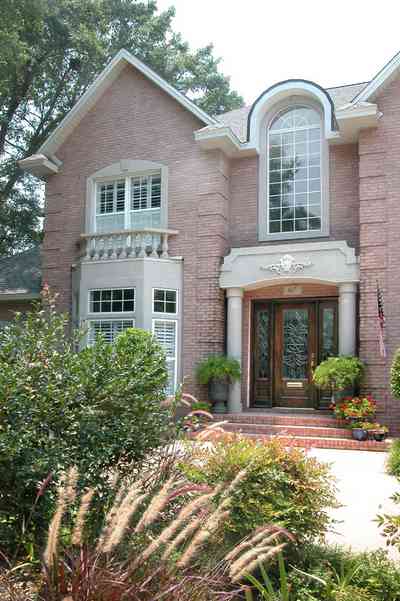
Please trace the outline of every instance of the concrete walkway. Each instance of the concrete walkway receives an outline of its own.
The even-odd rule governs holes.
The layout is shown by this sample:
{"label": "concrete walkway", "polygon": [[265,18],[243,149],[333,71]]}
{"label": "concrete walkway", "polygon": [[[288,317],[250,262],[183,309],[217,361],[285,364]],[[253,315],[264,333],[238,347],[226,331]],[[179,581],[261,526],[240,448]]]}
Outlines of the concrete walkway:
{"label": "concrete walkway", "polygon": [[[390,499],[394,492],[400,492],[400,483],[394,478],[386,474],[385,469],[386,453],[382,452],[336,450],[324,449],[312,449],[308,453],[320,460],[330,464],[333,475],[337,478],[338,500],[344,506],[332,511],[332,517],[340,522],[335,526],[335,532],[329,533],[326,540],[330,543],[343,545],[357,550],[370,550],[380,548],[386,548],[385,540],[380,534],[377,524],[373,521],[378,513],[400,513],[400,507],[395,505]],[[400,559],[399,554],[393,549],[389,548],[390,556],[394,559]]]}

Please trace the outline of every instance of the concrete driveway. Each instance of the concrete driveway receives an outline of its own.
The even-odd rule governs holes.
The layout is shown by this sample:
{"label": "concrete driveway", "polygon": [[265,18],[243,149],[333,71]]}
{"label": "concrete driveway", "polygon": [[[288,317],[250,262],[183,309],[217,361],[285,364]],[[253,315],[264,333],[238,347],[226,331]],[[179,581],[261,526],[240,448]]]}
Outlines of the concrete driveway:
{"label": "concrete driveway", "polygon": [[[337,478],[338,500],[344,506],[332,511],[332,517],[340,522],[336,525],[335,530],[327,536],[327,542],[346,546],[358,550],[371,550],[379,548],[386,548],[385,540],[380,534],[377,524],[373,521],[378,513],[400,513],[400,507],[395,505],[390,499],[393,493],[400,490],[400,483],[394,478],[385,473],[385,462],[388,455],[384,452],[356,451],[321,449],[310,449],[309,454],[321,460],[330,464],[333,475]],[[389,548],[390,556],[394,559],[400,559],[398,552]]]}

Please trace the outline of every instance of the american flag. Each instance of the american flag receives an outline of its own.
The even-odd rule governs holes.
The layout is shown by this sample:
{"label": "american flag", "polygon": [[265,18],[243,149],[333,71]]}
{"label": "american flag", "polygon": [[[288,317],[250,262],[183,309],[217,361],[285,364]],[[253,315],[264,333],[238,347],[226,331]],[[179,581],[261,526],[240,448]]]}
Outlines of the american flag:
{"label": "american flag", "polygon": [[386,350],[384,340],[384,334],[385,320],[383,300],[383,294],[381,290],[377,280],[376,286],[377,284],[377,315],[378,319],[379,341],[379,345],[380,355],[385,358],[386,356]]}

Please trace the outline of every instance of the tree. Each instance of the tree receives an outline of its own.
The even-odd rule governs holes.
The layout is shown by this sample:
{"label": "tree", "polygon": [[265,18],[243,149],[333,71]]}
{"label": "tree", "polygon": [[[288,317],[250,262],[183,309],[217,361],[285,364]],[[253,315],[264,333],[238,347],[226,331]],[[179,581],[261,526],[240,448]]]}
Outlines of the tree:
{"label": "tree", "polygon": [[132,0],[23,0],[3,0],[0,29],[0,256],[25,248],[39,239],[41,187],[32,177],[22,172],[16,161],[34,154],[111,58],[120,48],[125,48],[149,65],[164,78],[195,101],[201,107],[212,115],[240,107],[243,99],[230,88],[229,79],[218,71],[219,60],[214,57],[212,44],[193,52],[178,33],[173,32],[171,22],[175,12],[173,8],[158,14],[156,0],[142,1]]}

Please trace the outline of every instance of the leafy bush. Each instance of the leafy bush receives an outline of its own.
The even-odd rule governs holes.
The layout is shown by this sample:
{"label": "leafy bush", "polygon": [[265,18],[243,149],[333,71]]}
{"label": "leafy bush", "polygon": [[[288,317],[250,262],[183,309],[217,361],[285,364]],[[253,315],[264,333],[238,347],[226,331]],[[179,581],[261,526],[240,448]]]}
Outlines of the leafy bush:
{"label": "leafy bush", "polygon": [[199,382],[204,385],[209,383],[212,380],[225,380],[236,381],[240,379],[241,372],[239,363],[236,359],[224,356],[225,355],[213,355],[202,361],[197,368],[197,377]]}
{"label": "leafy bush", "polygon": [[357,601],[369,600],[374,601],[400,601],[400,566],[389,559],[386,552],[382,550],[367,552],[353,552],[338,546],[307,545],[299,549],[298,555],[288,560],[288,579],[296,601],[308,601],[312,599],[327,601],[331,599],[327,594],[327,584],[337,597],[333,596],[334,601],[340,600]]}
{"label": "leafy bush", "polygon": [[211,486],[232,481],[242,470],[246,470],[243,478],[232,494],[232,510],[225,522],[225,532],[228,539],[240,539],[259,526],[266,523],[272,523],[283,527],[296,536],[299,541],[322,536],[326,531],[330,523],[328,509],[336,506],[334,488],[328,466],[304,454],[302,450],[286,448],[276,439],[263,443],[258,443],[249,439],[224,437],[214,443],[212,450],[206,453],[203,448],[193,451],[192,456],[180,465],[181,472],[192,482],[207,484]]}
{"label": "leafy bush", "polygon": [[336,391],[344,390],[348,387],[352,386],[361,379],[364,369],[364,365],[357,357],[349,356],[341,356],[337,357],[330,357],[318,365],[314,372],[313,377],[314,381],[319,387]]}
{"label": "leafy bush", "polygon": [[100,491],[108,481],[111,469],[127,469],[164,440],[170,426],[170,413],[162,405],[167,375],[163,351],[148,332],[132,329],[120,335],[113,346],[100,339],[91,347],[75,353],[78,338],[67,336],[67,316],[56,313],[54,300],[46,289],[42,304],[24,318],[20,314],[12,324],[0,333],[0,548],[15,549],[21,541],[26,549],[39,542],[54,501],[51,494],[39,496],[34,506],[40,480],[49,485],[51,473],[56,482],[59,472],[75,464],[79,469],[81,486],[98,484]]}
{"label": "leafy bush", "polygon": [[374,417],[376,410],[376,401],[369,395],[365,395],[358,397],[349,397],[344,399],[343,402],[335,404],[334,411],[337,418],[344,419],[355,418],[361,420],[371,416]]}
{"label": "leafy bush", "polygon": [[394,439],[390,447],[388,456],[387,461],[387,470],[389,474],[394,476],[400,479],[400,439]]}
{"label": "leafy bush", "polygon": [[391,368],[391,387],[392,393],[395,398],[400,399],[400,349],[398,349],[395,354],[394,357]]}

